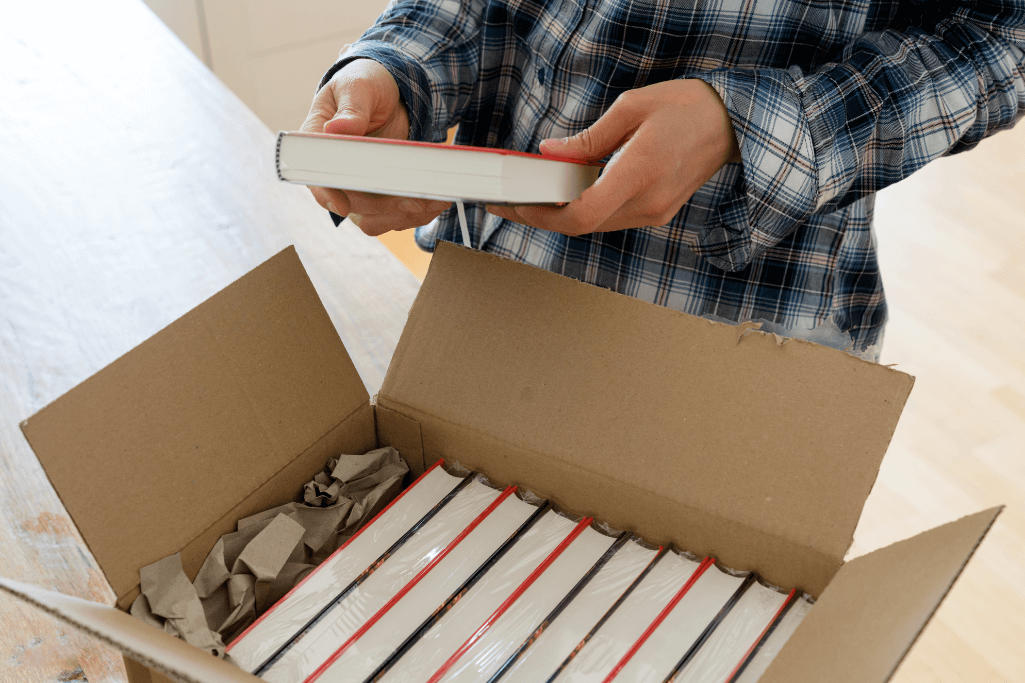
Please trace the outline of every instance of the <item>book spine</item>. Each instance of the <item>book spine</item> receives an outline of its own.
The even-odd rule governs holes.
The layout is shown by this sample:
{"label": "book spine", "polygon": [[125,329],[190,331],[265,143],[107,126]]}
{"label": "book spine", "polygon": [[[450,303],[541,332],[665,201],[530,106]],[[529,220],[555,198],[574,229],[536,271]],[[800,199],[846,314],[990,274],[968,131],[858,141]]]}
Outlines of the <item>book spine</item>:
{"label": "book spine", "polygon": [[707,556],[665,607],[661,611],[606,677],[602,683],[611,683],[659,626],[688,592],[706,570],[715,564],[715,560]]}
{"label": "book spine", "polygon": [[259,677],[278,661],[291,647],[307,633],[337,605],[343,601],[348,595],[371,576],[383,564],[407,541],[436,515],[454,498],[471,483],[474,477],[470,475],[461,482],[392,545],[334,598],[329,602],[290,639],[283,644],[258,667],[253,671],[253,675]]}
{"label": "book spine", "polygon": [[766,627],[755,642],[749,649],[730,675],[725,683],[734,683],[738,680],[754,657],[776,629],[789,610],[796,602],[795,598],[797,592],[794,588],[788,595],[786,600],[774,616],[772,620]]}
{"label": "book spine", "polygon": [[281,171],[281,149],[283,141],[287,133],[281,130],[278,135],[275,148],[275,169],[277,176],[280,181],[286,181]]}
{"label": "book spine", "polygon": [[705,628],[695,642],[691,645],[662,683],[671,683],[683,669],[694,657],[698,651],[709,639],[717,628],[724,620],[746,591],[756,581],[756,575],[752,573],[748,575],[712,621]]}

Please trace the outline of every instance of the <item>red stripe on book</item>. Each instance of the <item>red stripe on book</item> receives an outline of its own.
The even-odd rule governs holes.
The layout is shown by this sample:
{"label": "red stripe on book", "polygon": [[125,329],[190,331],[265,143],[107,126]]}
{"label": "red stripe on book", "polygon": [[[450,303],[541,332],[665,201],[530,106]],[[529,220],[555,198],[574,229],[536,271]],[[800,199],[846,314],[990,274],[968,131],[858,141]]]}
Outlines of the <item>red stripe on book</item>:
{"label": "red stripe on book", "polygon": [[445,674],[491,627],[536,580],[592,522],[594,518],[585,518],[579,522],[573,530],[520,585],[462,646],[443,664],[426,683],[437,683]]}
{"label": "red stripe on book", "polygon": [[376,515],[327,558],[319,565],[312,570],[308,575],[261,615],[226,647],[224,651],[230,651],[233,646],[239,642],[252,630],[266,618],[271,612],[285,601],[336,555],[340,553],[367,528],[369,527],[424,478],[433,470],[444,463],[444,459],[440,459],[429,467],[418,478],[402,491]]}
{"label": "red stripe on book", "polygon": [[319,667],[310,676],[305,679],[304,683],[312,683],[338,659],[351,645],[363,635],[375,624],[403,597],[414,587],[445,557],[506,499],[514,493],[517,487],[511,486],[506,489],[432,560],[349,638]]}
{"label": "red stripe on book", "polygon": [[605,167],[605,163],[565,158],[506,149],[439,143],[434,143],[386,138],[377,138],[362,136],[339,135],[322,133],[311,133],[287,132],[286,135],[300,137],[336,139],[415,147],[422,147],[446,150],[458,150],[496,154],[508,156],[515,156],[561,162],[587,166]]}
{"label": "red stripe on book", "polygon": [[796,594],[796,589],[792,589],[784,602],[779,608],[759,635],[749,648],[745,654],[733,669],[729,676],[725,679],[725,683],[732,681],[740,669],[751,656],[753,652],[782,613],[790,602],[792,601]]}
{"label": "red stripe on book", "polygon": [[653,633],[671,612],[704,572],[716,562],[713,558],[706,557],[672,599],[661,611],[633,645],[604,679],[603,683],[610,683],[617,676]]}

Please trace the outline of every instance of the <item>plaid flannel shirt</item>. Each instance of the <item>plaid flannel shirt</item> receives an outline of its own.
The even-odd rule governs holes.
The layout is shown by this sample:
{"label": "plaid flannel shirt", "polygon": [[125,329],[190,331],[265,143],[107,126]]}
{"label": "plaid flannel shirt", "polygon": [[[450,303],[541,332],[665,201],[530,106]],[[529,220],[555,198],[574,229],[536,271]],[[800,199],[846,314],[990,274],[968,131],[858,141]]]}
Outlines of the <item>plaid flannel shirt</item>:
{"label": "plaid flannel shirt", "polygon": [[[988,135],[1013,125],[1025,110],[1025,0],[902,1],[718,0],[697,3],[674,0],[394,0],[370,30],[344,53],[323,80],[353,58],[374,58],[393,74],[409,112],[411,140],[442,141],[449,127],[459,124],[456,143],[536,152],[541,139],[573,135],[597,120],[624,91],[675,78],[699,78],[714,86],[730,112],[743,162],[728,164],[707,182],[667,225],[569,237],[516,224],[485,213],[483,206],[466,206],[472,238],[482,249],[684,312],[731,321],[764,320],[776,331],[836,343],[838,338],[820,335],[835,322],[854,351],[872,355],[882,337],[886,308],[872,230],[873,193],[913,173],[931,159],[970,148]],[[437,239],[460,241],[454,209],[415,233],[420,246],[430,250]]]}

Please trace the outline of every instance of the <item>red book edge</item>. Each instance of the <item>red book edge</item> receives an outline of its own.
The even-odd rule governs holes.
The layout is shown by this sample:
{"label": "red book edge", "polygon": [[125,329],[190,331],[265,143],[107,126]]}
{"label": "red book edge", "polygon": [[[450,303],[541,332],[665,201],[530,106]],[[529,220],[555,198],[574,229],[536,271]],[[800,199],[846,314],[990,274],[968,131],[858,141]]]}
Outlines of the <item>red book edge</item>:
{"label": "red book edge", "polygon": [[308,575],[268,609],[230,643],[226,646],[225,651],[230,651],[232,647],[243,639],[246,635],[266,618],[274,610],[283,603],[315,574],[333,558],[340,553],[354,540],[368,528],[407,493],[411,489],[415,486],[433,470],[443,464],[444,460],[440,458],[412,483],[402,491],[376,515],[319,565],[312,570]]}
{"label": "red book edge", "polygon": [[505,500],[516,491],[517,486],[509,486],[502,493],[444,548],[445,549],[429,562],[382,607],[355,632],[321,665],[309,676],[305,679],[304,683],[312,683],[338,659],[350,646],[371,628],[400,600],[413,588],[445,557],[481,523]]}
{"label": "red book edge", "polygon": [[426,683],[437,683],[447,672],[491,627],[586,528],[593,522],[593,518],[584,518],[577,525],[544,560],[517,588],[499,607],[430,678]]}
{"label": "red book edge", "polygon": [[734,680],[742,666],[748,661],[756,647],[759,645],[766,636],[768,632],[780,617],[780,616],[796,595],[796,589],[792,589],[786,599],[776,612],[762,631],[726,679],[724,683],[729,683]]}
{"label": "red book edge", "polygon": [[424,147],[445,150],[457,150],[513,156],[575,164],[585,166],[603,167],[607,164],[599,162],[591,162],[498,148],[492,148],[441,143],[434,143],[386,138],[378,138],[363,136],[337,135],[322,133],[290,132],[283,132],[282,135],[301,137],[332,139],[417,147]]}
{"label": "red book edge", "polygon": [[708,568],[715,564],[715,560],[707,556],[699,565],[685,583],[677,592],[669,603],[665,606],[633,645],[604,679],[602,683],[610,683],[622,670],[674,608]]}

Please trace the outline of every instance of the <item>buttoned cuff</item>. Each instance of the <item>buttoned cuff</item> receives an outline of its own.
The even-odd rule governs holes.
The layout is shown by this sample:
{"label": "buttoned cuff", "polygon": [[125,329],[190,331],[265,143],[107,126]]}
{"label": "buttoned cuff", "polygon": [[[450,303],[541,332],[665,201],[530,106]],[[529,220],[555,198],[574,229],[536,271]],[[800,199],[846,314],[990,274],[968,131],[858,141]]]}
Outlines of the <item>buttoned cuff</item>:
{"label": "buttoned cuff", "polygon": [[322,87],[343,67],[356,59],[365,58],[371,59],[383,65],[395,79],[403,102],[406,107],[409,119],[409,139],[417,141],[431,141],[432,117],[432,100],[430,84],[424,71],[414,58],[402,52],[389,43],[368,40],[355,43],[342,53],[339,60],[325,74],[318,88]]}
{"label": "buttoned cuff", "polygon": [[695,251],[715,266],[728,271],[741,270],[768,248],[783,239],[815,211],[818,188],[818,177],[811,133],[800,93],[789,71],[775,69],[753,70],[729,70],[723,69],[693,76],[711,85],[720,95],[732,120],[742,160],[742,169],[731,192],[709,216],[699,235]]}

